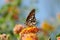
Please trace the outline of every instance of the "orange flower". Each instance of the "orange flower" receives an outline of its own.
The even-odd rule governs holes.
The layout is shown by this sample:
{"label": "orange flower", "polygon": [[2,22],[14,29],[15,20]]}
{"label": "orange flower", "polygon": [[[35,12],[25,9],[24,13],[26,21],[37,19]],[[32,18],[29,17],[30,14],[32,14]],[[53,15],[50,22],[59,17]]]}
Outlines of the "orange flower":
{"label": "orange flower", "polygon": [[39,31],[37,27],[27,27],[23,29],[20,34],[32,33],[37,33]]}
{"label": "orange flower", "polygon": [[36,34],[34,33],[29,33],[27,34],[22,34],[25,35],[20,38],[23,40],[38,40],[38,38]]}
{"label": "orange flower", "polygon": [[13,28],[13,32],[16,34],[19,34],[23,28],[23,26],[19,24],[17,25],[16,25],[14,29]]}
{"label": "orange flower", "polygon": [[53,27],[49,24],[47,22],[43,22],[45,23],[42,23],[42,29],[46,31],[52,31],[53,29]]}

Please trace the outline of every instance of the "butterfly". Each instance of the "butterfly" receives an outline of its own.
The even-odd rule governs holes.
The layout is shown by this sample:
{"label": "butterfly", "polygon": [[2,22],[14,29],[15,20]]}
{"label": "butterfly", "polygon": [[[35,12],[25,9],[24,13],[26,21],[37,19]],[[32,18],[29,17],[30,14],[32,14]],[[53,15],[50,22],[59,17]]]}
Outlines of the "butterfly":
{"label": "butterfly", "polygon": [[30,26],[34,26],[36,23],[35,13],[35,9],[33,9],[29,14],[26,20],[26,25]]}

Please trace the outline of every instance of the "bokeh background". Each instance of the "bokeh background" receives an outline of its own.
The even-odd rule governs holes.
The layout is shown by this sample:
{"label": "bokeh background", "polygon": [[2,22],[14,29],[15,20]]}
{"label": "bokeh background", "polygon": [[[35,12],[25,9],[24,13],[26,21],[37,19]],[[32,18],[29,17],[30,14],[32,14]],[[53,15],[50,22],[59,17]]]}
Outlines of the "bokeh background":
{"label": "bokeh background", "polygon": [[60,33],[60,0],[0,0],[0,34],[5,33],[11,35],[11,40],[15,40],[16,39],[17,40],[15,34],[14,36],[12,29],[13,31],[13,29],[16,24],[24,24],[26,19],[28,15],[32,9],[36,9],[36,15],[37,23],[37,27],[41,27],[41,24],[45,21],[46,21],[53,25],[55,29],[56,28],[57,29],[53,30],[55,31],[50,34],[51,40],[56,40],[56,35]]}

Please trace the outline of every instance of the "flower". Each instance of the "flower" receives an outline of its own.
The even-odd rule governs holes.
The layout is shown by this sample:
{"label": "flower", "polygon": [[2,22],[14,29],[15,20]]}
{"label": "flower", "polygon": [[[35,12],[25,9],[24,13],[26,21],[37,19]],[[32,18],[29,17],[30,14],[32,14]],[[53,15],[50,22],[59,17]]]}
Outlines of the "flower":
{"label": "flower", "polygon": [[20,33],[21,34],[33,33],[36,33],[40,30],[36,27],[27,27],[23,29]]}
{"label": "flower", "polygon": [[48,24],[50,23],[44,22],[42,24],[42,29],[46,31],[52,31],[53,29],[52,25]]}
{"label": "flower", "polygon": [[18,24],[14,26],[16,27],[13,29],[13,31],[15,34],[19,34],[24,27],[23,26],[23,25]]}
{"label": "flower", "polygon": [[38,40],[38,38],[36,34],[34,33],[29,33],[27,34],[22,34],[25,35],[20,38],[23,40]]}
{"label": "flower", "polygon": [[8,40],[9,39],[9,35],[4,34],[0,34],[0,40]]}
{"label": "flower", "polygon": [[34,26],[35,27],[26,27],[23,29],[22,30],[20,33],[21,39],[24,40],[38,40],[36,33],[40,30],[38,28]]}

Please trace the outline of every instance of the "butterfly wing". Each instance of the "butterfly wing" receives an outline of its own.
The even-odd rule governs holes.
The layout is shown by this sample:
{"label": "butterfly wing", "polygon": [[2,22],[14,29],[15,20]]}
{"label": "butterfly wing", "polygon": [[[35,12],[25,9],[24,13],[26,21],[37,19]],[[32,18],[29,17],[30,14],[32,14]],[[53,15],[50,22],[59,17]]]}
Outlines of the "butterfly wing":
{"label": "butterfly wing", "polygon": [[33,9],[28,16],[26,20],[26,25],[31,26],[35,25],[36,23],[35,13],[35,9]]}

